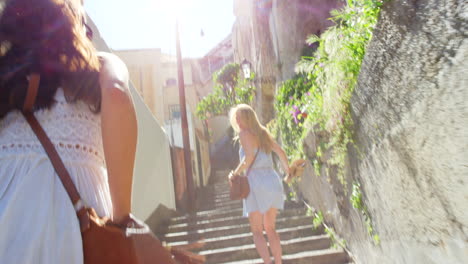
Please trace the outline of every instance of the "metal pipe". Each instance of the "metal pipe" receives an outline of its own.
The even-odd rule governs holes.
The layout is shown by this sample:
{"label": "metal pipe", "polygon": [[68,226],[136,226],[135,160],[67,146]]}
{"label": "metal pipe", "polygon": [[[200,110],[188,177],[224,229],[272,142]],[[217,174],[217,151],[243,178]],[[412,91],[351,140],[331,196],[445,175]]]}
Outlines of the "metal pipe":
{"label": "metal pipe", "polygon": [[181,117],[181,122],[183,143],[184,155],[185,171],[187,183],[188,203],[189,211],[195,210],[195,198],[193,178],[192,169],[191,154],[190,145],[187,116],[185,94],[185,88],[184,81],[182,60],[180,44],[179,29],[179,24],[177,19],[176,24],[176,54],[177,60],[178,78],[179,98]]}

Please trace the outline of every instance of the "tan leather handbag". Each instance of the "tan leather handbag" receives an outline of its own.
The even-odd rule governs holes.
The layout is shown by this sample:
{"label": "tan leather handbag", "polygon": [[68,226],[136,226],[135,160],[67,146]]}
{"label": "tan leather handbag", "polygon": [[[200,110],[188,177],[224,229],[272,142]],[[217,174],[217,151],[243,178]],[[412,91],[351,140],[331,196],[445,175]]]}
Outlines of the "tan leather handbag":
{"label": "tan leather handbag", "polygon": [[[258,154],[259,150],[258,149],[255,155],[253,161],[250,165],[246,172],[245,176],[237,175],[233,175],[229,177],[230,189],[230,199],[233,200],[239,200],[247,198],[250,192],[250,187],[249,185],[247,176],[250,170],[250,169],[254,163]],[[232,174],[232,171],[229,173]]]}
{"label": "tan leather handbag", "polygon": [[233,200],[238,200],[245,199],[248,195],[250,191],[250,188],[247,177],[238,175],[235,175],[230,177],[229,181],[230,185],[230,199]]}
{"label": "tan leather handbag", "polygon": [[23,114],[43,146],[52,163],[76,210],[81,229],[85,264],[147,264],[152,263],[169,264],[176,263],[174,258],[183,263],[203,263],[203,257],[184,250],[172,247],[170,250],[162,245],[160,241],[156,238],[146,224],[129,215],[127,220],[122,223],[115,223],[106,217],[102,218],[98,216],[93,208],[85,207],[75,186],[71,178],[55,148],[31,110],[35,100],[40,80],[40,76],[37,74],[30,75],[29,85],[23,109]]}

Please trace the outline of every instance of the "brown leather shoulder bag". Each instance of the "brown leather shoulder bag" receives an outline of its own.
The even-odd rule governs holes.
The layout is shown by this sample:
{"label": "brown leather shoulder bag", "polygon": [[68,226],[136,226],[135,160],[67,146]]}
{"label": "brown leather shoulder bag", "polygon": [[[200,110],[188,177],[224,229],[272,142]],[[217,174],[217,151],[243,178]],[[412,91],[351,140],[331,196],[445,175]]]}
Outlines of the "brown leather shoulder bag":
{"label": "brown leather shoulder bag", "polygon": [[[259,149],[258,149],[254,157],[254,159],[247,170],[245,176],[237,175],[233,175],[229,177],[230,189],[230,199],[233,200],[239,200],[247,198],[250,192],[250,187],[249,185],[247,176],[251,168],[255,161],[259,151]],[[233,172],[231,171],[230,175]]]}

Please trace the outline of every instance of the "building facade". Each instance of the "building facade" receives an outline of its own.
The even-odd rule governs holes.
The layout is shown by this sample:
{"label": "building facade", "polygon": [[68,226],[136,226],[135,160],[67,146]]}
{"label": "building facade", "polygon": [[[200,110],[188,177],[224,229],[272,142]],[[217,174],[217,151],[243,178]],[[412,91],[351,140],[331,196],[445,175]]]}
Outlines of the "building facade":
{"label": "building facade", "polygon": [[[160,204],[172,209],[176,209],[176,200],[172,169],[170,146],[169,141],[164,131],[147,107],[132,83],[131,82],[130,88],[134,102],[137,115],[138,127],[138,140],[133,180],[132,199],[132,211],[137,217],[146,221],[156,210]],[[111,52],[104,40],[100,35],[98,30],[94,23],[88,17],[88,23],[94,32],[93,37],[93,42],[96,48],[100,51]]]}
{"label": "building facade", "polygon": [[[176,196],[178,202],[185,200],[186,188],[184,165],[180,160],[184,157],[179,153],[183,151],[179,94],[176,57],[162,53],[160,49],[141,49],[139,50],[126,50],[114,51],[126,64],[129,70],[130,77],[136,88],[148,107],[159,123],[163,127],[172,148],[172,159],[174,167],[174,173]],[[189,121],[189,133],[192,162],[192,170],[195,186],[203,186],[208,182],[211,171],[209,152],[209,142],[205,123],[194,116],[197,104],[200,98],[199,91],[200,83],[193,80],[199,71],[195,59],[183,59],[183,67],[187,112],[187,117]]]}

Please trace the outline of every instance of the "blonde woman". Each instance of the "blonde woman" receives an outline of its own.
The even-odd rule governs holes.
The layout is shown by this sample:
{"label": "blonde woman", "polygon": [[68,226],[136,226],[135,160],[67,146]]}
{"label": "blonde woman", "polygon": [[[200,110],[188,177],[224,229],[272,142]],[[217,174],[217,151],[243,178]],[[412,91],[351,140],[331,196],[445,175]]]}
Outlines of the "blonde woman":
{"label": "blonde woman", "polygon": [[274,140],[266,128],[259,123],[257,116],[253,109],[249,105],[241,104],[230,110],[230,122],[240,141],[241,146],[239,154],[241,160],[237,168],[233,171],[232,175],[239,175],[250,167],[247,175],[250,188],[250,192],[247,198],[243,200],[243,206],[244,216],[248,217],[254,242],[258,253],[266,264],[272,263],[266,241],[263,235],[263,229],[266,232],[272,253],[276,264],[281,264],[282,252],[279,236],[276,231],[275,226],[277,211],[283,209],[284,205],[284,197],[282,181],[274,169],[272,161],[271,152],[275,152],[279,156],[284,171],[289,174],[288,160],[284,151]]}

